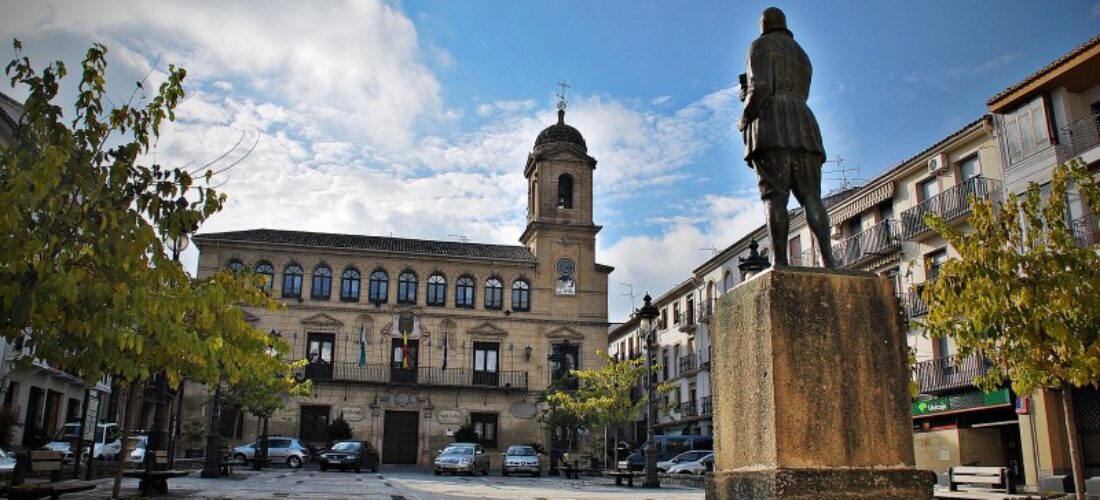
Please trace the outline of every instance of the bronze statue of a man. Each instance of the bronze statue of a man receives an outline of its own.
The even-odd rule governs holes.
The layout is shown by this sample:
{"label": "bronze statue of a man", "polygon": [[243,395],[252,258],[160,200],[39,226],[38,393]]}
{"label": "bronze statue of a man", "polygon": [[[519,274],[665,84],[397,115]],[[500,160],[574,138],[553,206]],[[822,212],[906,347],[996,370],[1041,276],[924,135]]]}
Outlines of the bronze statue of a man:
{"label": "bronze statue of a man", "polygon": [[746,74],[742,75],[741,93],[744,109],[738,126],[745,143],[745,161],[757,171],[761,196],[765,206],[775,266],[788,266],[787,241],[789,229],[788,201],[791,191],[806,211],[808,224],[817,242],[825,268],[834,268],[829,241],[829,217],[821,199],[821,169],[826,157],[817,120],[807,104],[812,73],[812,67],[808,57],[787,28],[785,15],[779,8],[771,7],[763,12],[761,20],[761,36],[750,45]]}

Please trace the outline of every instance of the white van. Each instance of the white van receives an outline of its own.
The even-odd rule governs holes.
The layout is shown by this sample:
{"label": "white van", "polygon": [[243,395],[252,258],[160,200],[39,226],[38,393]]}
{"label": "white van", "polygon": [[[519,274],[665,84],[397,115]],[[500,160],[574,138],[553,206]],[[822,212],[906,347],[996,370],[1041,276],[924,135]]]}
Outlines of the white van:
{"label": "white van", "polygon": [[[94,447],[86,440],[83,451],[84,456],[88,457],[88,449],[93,448],[92,455],[98,460],[106,459],[111,460],[115,459],[121,450],[120,430],[118,424],[112,423],[101,423],[96,426],[94,437]],[[75,451],[74,447],[79,435],[80,423],[67,423],[61,427],[52,441],[44,447],[49,450],[61,452],[65,461],[71,460]]]}

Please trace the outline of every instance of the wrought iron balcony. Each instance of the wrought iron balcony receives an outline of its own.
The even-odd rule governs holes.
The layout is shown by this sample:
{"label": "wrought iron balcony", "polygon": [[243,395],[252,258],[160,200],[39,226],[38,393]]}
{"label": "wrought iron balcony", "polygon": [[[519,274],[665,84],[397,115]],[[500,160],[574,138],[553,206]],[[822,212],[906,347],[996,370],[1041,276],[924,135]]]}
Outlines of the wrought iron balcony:
{"label": "wrought iron balcony", "polygon": [[680,403],[679,408],[679,413],[681,418],[694,417],[699,415],[696,404],[695,400]]}
{"label": "wrought iron balcony", "polygon": [[928,312],[928,306],[921,298],[919,292],[915,291],[907,294],[901,294],[899,297],[905,316],[907,320],[926,315]]}
{"label": "wrought iron balcony", "polygon": [[686,373],[697,369],[697,359],[695,354],[688,354],[690,355],[681,356],[679,361],[679,365],[680,369],[679,372],[681,375]]}
{"label": "wrought iron balcony", "polygon": [[931,213],[947,220],[952,221],[968,214],[971,210],[968,198],[972,195],[981,199],[991,199],[1000,189],[1000,182],[995,180],[982,177],[974,177],[952,187],[937,195],[932,197],[901,213],[901,229],[903,239],[910,240],[931,230],[924,220],[926,214]]}
{"label": "wrought iron balcony", "polygon": [[699,304],[698,309],[698,322],[704,324],[709,324],[710,321],[713,314],[714,302],[715,302],[713,298],[709,299],[706,299]]}
{"label": "wrought iron balcony", "polygon": [[1083,246],[1091,246],[1100,243],[1100,225],[1095,217],[1091,216],[1084,216],[1073,220],[1071,228],[1076,241]]}
{"label": "wrought iron balcony", "polygon": [[1100,114],[1090,114],[1062,128],[1061,133],[1062,142],[1069,157],[1076,157],[1100,145]]}
{"label": "wrought iron balcony", "polygon": [[712,346],[708,346],[707,351],[700,351],[698,354],[699,358],[698,361],[698,365],[700,370],[710,370],[711,364],[712,350]]}
{"label": "wrought iron balcony", "polygon": [[992,365],[984,356],[975,354],[964,357],[954,355],[918,362],[913,369],[914,378],[919,383],[919,393],[934,395],[966,389],[973,387],[975,379],[987,373]]}
{"label": "wrought iron balcony", "polygon": [[708,416],[713,414],[713,403],[712,396],[706,396],[701,399],[702,406],[701,409],[701,415]]}
{"label": "wrought iron balcony", "polygon": [[694,312],[693,308],[686,311],[679,313],[677,323],[679,326],[679,331],[687,333],[694,332],[696,325]]}
{"label": "wrought iron balcony", "polygon": [[852,267],[878,256],[888,255],[900,251],[901,247],[900,231],[898,223],[893,217],[882,221],[875,225],[847,238],[832,246],[832,252],[838,267]]}
{"label": "wrought iron balcony", "polygon": [[793,267],[822,267],[820,256],[816,248],[811,248],[801,252],[797,255],[792,255],[789,260],[789,265]]}
{"label": "wrought iron balcony", "polygon": [[528,371],[506,371],[492,372],[476,371],[460,368],[451,368],[446,370],[436,367],[426,367],[404,368],[388,364],[368,364],[360,366],[357,362],[340,362],[336,363],[311,363],[302,369],[300,376],[317,382],[322,381],[356,382],[390,384],[412,384],[424,386],[473,387],[526,390],[528,386]]}

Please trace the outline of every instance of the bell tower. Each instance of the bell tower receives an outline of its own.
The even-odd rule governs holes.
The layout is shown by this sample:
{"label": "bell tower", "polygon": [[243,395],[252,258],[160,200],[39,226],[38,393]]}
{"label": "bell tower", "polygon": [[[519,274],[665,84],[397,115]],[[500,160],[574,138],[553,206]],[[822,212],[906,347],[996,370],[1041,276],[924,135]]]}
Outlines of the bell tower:
{"label": "bell tower", "polygon": [[582,315],[606,315],[607,276],[613,268],[597,264],[595,260],[596,235],[602,228],[593,222],[593,182],[596,160],[587,154],[587,146],[583,137],[577,129],[565,123],[566,105],[563,92],[568,86],[563,83],[556,123],[546,128],[537,136],[533,150],[528,157],[524,173],[529,188],[527,219],[527,226],[519,241],[538,258],[540,274],[538,287],[547,289],[559,306],[566,307],[572,298],[586,294],[597,293],[602,295],[602,300],[578,300],[575,306],[584,309],[598,303],[600,311],[577,311]]}

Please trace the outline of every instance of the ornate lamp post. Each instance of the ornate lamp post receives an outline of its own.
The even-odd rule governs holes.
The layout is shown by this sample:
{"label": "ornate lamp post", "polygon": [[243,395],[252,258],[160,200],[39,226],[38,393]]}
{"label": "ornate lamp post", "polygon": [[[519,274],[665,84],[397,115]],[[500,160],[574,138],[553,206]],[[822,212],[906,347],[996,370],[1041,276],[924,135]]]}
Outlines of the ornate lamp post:
{"label": "ornate lamp post", "polygon": [[[169,443],[169,433],[167,427],[167,377],[165,372],[161,371],[155,375],[154,419],[149,433],[148,446],[148,451],[167,451]],[[189,237],[185,234],[180,234],[167,240],[166,244],[171,252],[173,262],[178,262],[180,254],[189,246]],[[151,468],[155,460],[155,453],[146,453],[145,460],[147,468]],[[159,468],[165,464],[157,464]]]}
{"label": "ornate lamp post", "polygon": [[655,390],[653,376],[653,360],[656,341],[656,329],[653,323],[658,314],[658,309],[652,305],[649,293],[644,296],[644,305],[635,313],[640,320],[640,329],[645,338],[646,348],[646,383],[647,399],[646,403],[647,419],[647,439],[644,447],[645,459],[645,477],[642,487],[651,488],[659,488],[660,484],[657,476],[656,459],[655,433],[654,429],[656,422]]}

